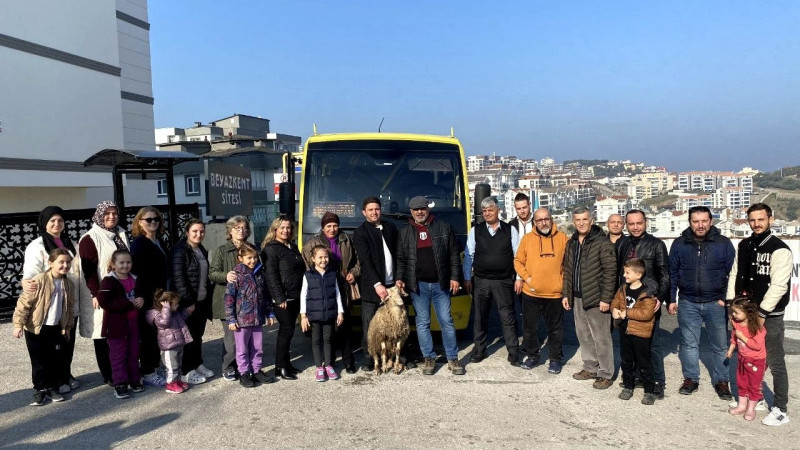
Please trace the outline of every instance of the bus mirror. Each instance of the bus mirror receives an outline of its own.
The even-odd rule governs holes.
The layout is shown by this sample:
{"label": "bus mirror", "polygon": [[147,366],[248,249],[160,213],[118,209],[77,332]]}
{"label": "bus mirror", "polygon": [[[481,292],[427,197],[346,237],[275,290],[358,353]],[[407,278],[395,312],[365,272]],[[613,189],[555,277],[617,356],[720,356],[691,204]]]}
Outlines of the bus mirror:
{"label": "bus mirror", "polygon": [[483,221],[481,203],[483,200],[491,195],[491,186],[488,184],[476,184],[474,194],[474,211],[475,223],[482,223]]}
{"label": "bus mirror", "polygon": [[289,217],[295,218],[295,185],[291,182],[283,182],[279,184],[279,209],[281,214],[291,216]]}

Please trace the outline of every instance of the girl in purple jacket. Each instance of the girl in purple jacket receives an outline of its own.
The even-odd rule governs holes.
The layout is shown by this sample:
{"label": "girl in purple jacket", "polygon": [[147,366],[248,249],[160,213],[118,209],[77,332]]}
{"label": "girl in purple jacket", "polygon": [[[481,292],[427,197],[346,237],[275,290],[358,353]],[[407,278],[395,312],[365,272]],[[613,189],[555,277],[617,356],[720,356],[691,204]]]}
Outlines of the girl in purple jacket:
{"label": "girl in purple jacket", "polygon": [[157,340],[162,356],[163,363],[167,371],[166,380],[166,393],[179,394],[189,389],[189,384],[181,380],[180,376],[184,345],[193,341],[185,319],[191,314],[185,309],[178,312],[180,296],[175,292],[159,289],[154,292],[153,307],[148,313],[147,317],[148,323],[154,324],[157,329]]}
{"label": "girl in purple jacket", "polygon": [[271,383],[276,380],[262,371],[263,339],[262,328],[265,323],[271,326],[274,321],[274,316],[266,300],[264,279],[258,259],[258,253],[254,248],[248,245],[242,245],[238,250],[237,258],[239,262],[234,269],[236,280],[227,284],[225,295],[225,312],[229,329],[234,332],[236,359],[240,375],[240,384],[246,388],[255,387],[257,383]]}

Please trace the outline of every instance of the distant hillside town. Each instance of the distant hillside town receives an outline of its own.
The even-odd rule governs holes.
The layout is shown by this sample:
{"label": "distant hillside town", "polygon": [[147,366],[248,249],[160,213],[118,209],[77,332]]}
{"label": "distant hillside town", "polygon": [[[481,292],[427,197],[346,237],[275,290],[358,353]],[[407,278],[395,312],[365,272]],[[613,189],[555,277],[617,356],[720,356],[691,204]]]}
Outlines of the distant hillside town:
{"label": "distant hillside town", "polygon": [[[760,171],[747,167],[738,172],[714,171],[671,172],[665,167],[648,166],[642,162],[603,160],[574,160],[557,163],[551,156],[540,159],[521,159],[514,156],[492,155],[467,156],[470,191],[478,184],[488,184],[502,206],[507,221],[515,217],[514,198],[519,193],[529,195],[533,208],[547,207],[563,228],[568,228],[570,209],[579,205],[593,207],[597,224],[603,226],[611,214],[623,214],[634,207],[647,212],[649,233],[662,238],[677,237],[688,225],[688,209],[694,206],[706,206],[713,211],[715,225],[725,235],[731,237],[747,237],[750,233],[745,212],[748,206],[761,200],[754,189],[754,177]],[[777,217],[772,231],[782,235],[800,235],[800,222]]]}

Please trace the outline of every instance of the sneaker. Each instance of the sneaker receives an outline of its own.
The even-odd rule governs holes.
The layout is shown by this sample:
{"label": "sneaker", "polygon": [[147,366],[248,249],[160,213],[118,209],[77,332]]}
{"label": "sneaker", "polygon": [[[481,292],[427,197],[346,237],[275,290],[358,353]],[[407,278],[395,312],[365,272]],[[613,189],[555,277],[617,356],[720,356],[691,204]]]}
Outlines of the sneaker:
{"label": "sneaker", "polygon": [[633,395],[633,390],[631,389],[622,389],[622,390],[618,396],[618,398],[622,400],[626,400],[626,401],[631,399]]}
{"label": "sneaker", "polygon": [[613,381],[609,378],[597,378],[597,380],[593,383],[593,387],[596,389],[606,389],[613,385]]}
{"label": "sneaker", "polygon": [[729,388],[728,382],[724,381],[718,381],[714,386],[715,391],[718,396],[721,400],[732,400],[733,398],[732,394]]}
{"label": "sneaker", "polygon": [[239,381],[240,385],[241,385],[246,388],[251,388],[256,387],[256,383],[252,373],[248,371],[247,373],[241,374]]}
{"label": "sneaker", "polygon": [[326,373],[324,368],[319,366],[316,370],[316,375],[315,380],[318,382],[325,382],[326,380]]}
{"label": "sneaker", "polygon": [[223,379],[227,381],[235,381],[239,379],[238,371],[232,368],[228,368],[230,369],[225,370],[222,375]]}
{"label": "sneaker", "polygon": [[562,371],[562,366],[561,362],[557,361],[550,361],[548,368],[548,373],[553,374],[558,374]]}
{"label": "sneaker", "polygon": [[[685,378],[683,383],[679,389],[679,394],[686,395],[690,395],[699,389],[699,383],[690,378]],[[716,390],[716,385],[715,388]]]}
{"label": "sneaker", "polygon": [[188,390],[190,387],[191,386],[187,383],[179,379],[178,378],[175,382],[179,384],[184,390]]}
{"label": "sneaker", "polygon": [[65,400],[65,397],[60,393],[58,389],[50,389],[47,391],[47,395],[51,398],[53,402],[61,402]]}
{"label": "sneaker", "polygon": [[770,409],[769,408],[765,400],[763,398],[761,401],[760,399],[756,406],[755,411],[767,411]]}
{"label": "sneaker", "polygon": [[520,366],[522,368],[526,370],[530,370],[534,368],[538,363],[540,358],[536,357],[532,357],[528,356]]}
{"label": "sneaker", "polygon": [[32,402],[28,405],[33,406],[41,406],[45,404],[47,397],[47,391],[45,390],[41,390],[34,392]]}
{"label": "sneaker", "polygon": [[762,420],[762,424],[769,426],[779,426],[790,423],[787,413],[783,412],[777,407],[773,406],[769,414]]}
{"label": "sneaker", "polygon": [[461,364],[459,363],[458,359],[452,359],[448,361],[448,368],[454,376],[455,375],[463,375],[465,374],[465,370]]}
{"label": "sneaker", "polygon": [[144,385],[148,386],[161,387],[167,385],[166,379],[156,372],[142,376],[142,381]]}
{"label": "sneaker", "polygon": [[71,376],[68,383],[71,390],[75,390],[79,388],[81,385],[79,381],[75,378]]}
{"label": "sneaker", "polygon": [[520,367],[520,363],[516,354],[509,354],[507,358],[508,362],[514,367]]}
{"label": "sneaker", "polygon": [[595,379],[598,377],[597,376],[596,372],[590,372],[585,370],[581,370],[581,371],[573,374],[572,377],[577,380],[584,380]]}
{"label": "sneaker", "polygon": [[255,380],[260,383],[265,384],[270,384],[275,382],[276,381],[275,377],[272,376],[261,370],[258,370],[254,375]]}
{"label": "sneaker", "polygon": [[655,398],[659,400],[664,399],[664,393],[665,385],[664,385],[659,382],[655,382],[654,385],[653,394]]}
{"label": "sneaker", "polygon": [[435,360],[432,358],[425,357],[422,369],[422,374],[425,375],[433,375],[435,370]]}
{"label": "sneaker", "polygon": [[170,394],[179,394],[184,392],[185,390],[179,383],[177,380],[167,384],[165,388],[165,391]]}
{"label": "sneaker", "polygon": [[204,383],[208,380],[196,370],[192,370],[185,375],[181,377],[181,381],[195,385]]}
{"label": "sneaker", "polygon": [[201,375],[206,378],[210,378],[214,376],[215,374],[213,371],[207,368],[203,365],[201,363],[195,370]]}
{"label": "sneaker", "polygon": [[144,391],[144,386],[140,383],[130,383],[130,390],[134,393],[140,393]]}
{"label": "sneaker", "polygon": [[58,391],[59,393],[64,394],[71,392],[71,389],[69,385],[68,384],[64,384],[60,386],[59,385]]}
{"label": "sneaker", "polygon": [[652,405],[655,403],[656,397],[654,394],[650,393],[645,393],[644,396],[641,401],[641,404],[646,405]]}
{"label": "sneaker", "polygon": [[119,399],[123,399],[131,397],[130,396],[130,395],[127,384],[119,384],[115,386],[115,397]]}
{"label": "sneaker", "polygon": [[324,367],[328,380],[337,380],[340,378],[332,366],[328,365]]}

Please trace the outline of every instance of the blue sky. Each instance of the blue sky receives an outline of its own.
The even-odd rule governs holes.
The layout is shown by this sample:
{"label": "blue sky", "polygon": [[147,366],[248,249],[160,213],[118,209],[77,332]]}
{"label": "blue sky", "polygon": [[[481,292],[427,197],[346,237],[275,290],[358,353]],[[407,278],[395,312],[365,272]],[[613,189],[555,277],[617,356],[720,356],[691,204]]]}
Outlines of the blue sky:
{"label": "blue sky", "polygon": [[800,3],[792,0],[748,2],[714,1],[610,1],[519,2],[431,1],[235,1],[149,1],[149,14],[156,127],[187,126],[239,113],[270,118],[272,131],[308,137],[315,122],[320,132],[375,131],[384,116],[383,131],[447,134],[452,126],[468,154],[515,154],[521,157],[567,159],[634,159],[676,170],[703,169],[738,170],[747,165],[766,170],[800,163]]}

